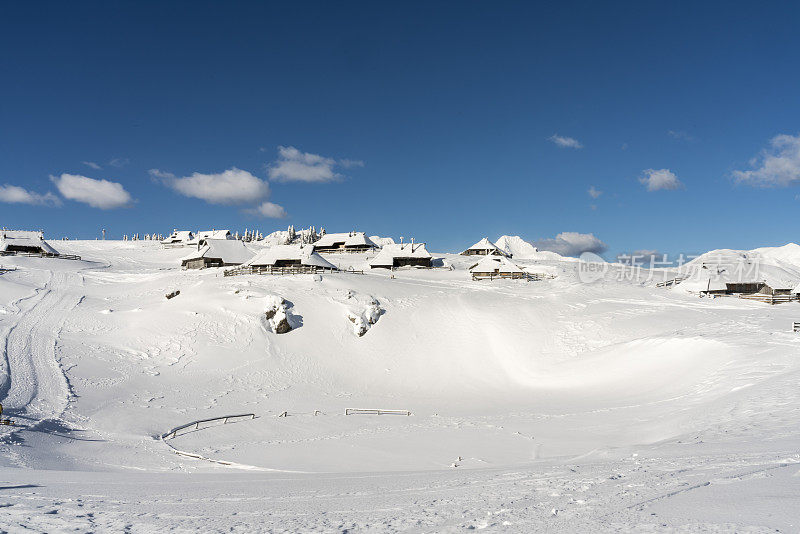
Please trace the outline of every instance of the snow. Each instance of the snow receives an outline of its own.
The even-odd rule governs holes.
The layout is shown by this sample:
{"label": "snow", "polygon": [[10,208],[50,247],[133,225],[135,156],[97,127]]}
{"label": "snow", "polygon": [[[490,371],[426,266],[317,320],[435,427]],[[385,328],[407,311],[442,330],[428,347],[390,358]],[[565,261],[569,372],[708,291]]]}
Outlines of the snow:
{"label": "snow", "polygon": [[525,259],[530,260],[563,261],[575,261],[575,258],[566,258],[552,251],[540,251],[532,244],[517,236],[513,236],[503,235],[495,241],[496,245],[502,250],[511,255],[516,260],[521,260]]}
{"label": "snow", "polygon": [[[454,532],[477,529],[506,532],[795,532],[800,524],[800,457],[799,336],[789,328],[800,316],[796,302],[774,306],[731,298],[708,299],[619,277],[613,266],[593,283],[580,282],[581,261],[514,258],[520,268],[550,270],[559,277],[535,282],[499,280],[491,284],[473,282],[468,273],[476,258],[437,253],[453,268],[317,275],[224,277],[216,270],[181,270],[178,263],[185,250],[164,248],[156,241],[64,241],[62,253],[81,255],[82,261],[15,256],[2,258],[11,271],[0,274],[0,394],[5,414],[21,426],[0,428],[0,531],[116,531]],[[254,412],[256,419],[203,425],[165,443],[159,437],[168,430],[197,419]],[[344,415],[347,407],[411,410],[412,416]],[[341,268],[363,269],[370,254],[333,255]],[[293,330],[278,335],[266,312],[285,315]],[[800,265],[784,257],[768,258],[787,273]],[[171,447],[228,464],[177,455]]]}

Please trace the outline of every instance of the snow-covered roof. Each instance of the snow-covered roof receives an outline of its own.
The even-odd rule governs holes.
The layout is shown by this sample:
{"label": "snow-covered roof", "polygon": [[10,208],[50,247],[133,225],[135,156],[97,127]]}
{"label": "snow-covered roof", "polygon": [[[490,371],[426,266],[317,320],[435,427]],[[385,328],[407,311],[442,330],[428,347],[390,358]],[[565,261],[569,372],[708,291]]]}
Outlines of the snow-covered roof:
{"label": "snow-covered roof", "polygon": [[793,289],[792,293],[799,294],[800,294],[800,284],[798,284],[796,288]]}
{"label": "snow-covered roof", "polygon": [[238,265],[246,262],[252,258],[254,254],[251,250],[246,247],[244,243],[238,240],[222,239],[207,239],[204,246],[201,247],[196,251],[188,255],[182,259],[182,263],[192,260],[204,258],[215,259],[221,259],[224,264]]}
{"label": "snow-covered roof", "polygon": [[264,249],[256,254],[256,255],[244,264],[248,266],[270,266],[274,265],[279,261],[293,261],[300,260],[301,265],[337,269],[334,265],[327,261],[322,256],[315,252],[315,246],[308,244],[294,244],[290,245],[275,245]]}
{"label": "snow-covered roof", "polygon": [[229,230],[224,229],[222,230],[200,231],[194,234],[194,237],[187,244],[197,244],[208,239],[225,240],[232,240],[233,238]]}
{"label": "snow-covered roof", "polygon": [[180,243],[188,243],[193,239],[194,235],[191,231],[175,231],[169,236],[160,242],[163,244]]}
{"label": "snow-covered roof", "polygon": [[0,231],[0,251],[5,251],[11,246],[39,248],[44,252],[50,254],[58,254],[58,252],[45,241],[42,232],[32,231],[6,230]]}
{"label": "snow-covered roof", "polygon": [[319,240],[314,243],[317,247],[331,247],[341,243],[345,246],[361,246],[378,247],[370,238],[366,236],[364,232],[352,232],[348,233],[329,233],[322,236]]}
{"label": "snow-covered roof", "polygon": [[463,253],[473,250],[480,251],[489,251],[496,252],[499,254],[506,255],[507,253],[501,249],[496,245],[489,240],[488,237],[485,237],[464,251]]}
{"label": "snow-covered roof", "polygon": [[470,273],[490,273],[494,272],[501,273],[523,273],[523,270],[504,256],[486,256],[470,268]]}
{"label": "snow-covered roof", "polygon": [[428,259],[432,257],[426,249],[425,243],[403,243],[399,244],[386,244],[381,250],[369,263],[369,265],[392,265],[395,259],[408,259],[412,258],[421,259]]}
{"label": "snow-covered roof", "polygon": [[713,279],[708,276],[694,276],[679,283],[677,287],[688,292],[693,292],[726,291],[728,287],[724,281],[717,278]]}

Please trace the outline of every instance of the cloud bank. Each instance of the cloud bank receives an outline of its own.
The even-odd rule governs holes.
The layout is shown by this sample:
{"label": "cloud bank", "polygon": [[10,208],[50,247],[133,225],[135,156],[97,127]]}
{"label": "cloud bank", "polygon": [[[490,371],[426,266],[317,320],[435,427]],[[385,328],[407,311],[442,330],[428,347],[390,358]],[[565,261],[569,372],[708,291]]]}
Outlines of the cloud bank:
{"label": "cloud bank", "polygon": [[79,175],[63,174],[59,176],[50,176],[51,180],[64,198],[88,204],[93,207],[103,210],[124,207],[132,203],[132,197],[120,183],[113,182],[106,180],[98,180]]}
{"label": "cloud bank", "polygon": [[346,159],[342,160],[337,160],[315,154],[303,152],[292,146],[278,146],[278,159],[268,167],[268,173],[271,180],[278,182],[295,182],[322,183],[340,180],[343,176],[335,171],[336,167],[349,168],[365,166],[363,161]]}
{"label": "cloud bank", "polygon": [[547,139],[559,146],[563,148],[569,148],[580,149],[584,146],[577,140],[573,138],[569,137],[561,136],[555,134]]}
{"label": "cloud bank", "polygon": [[769,143],[769,148],[762,150],[759,156],[751,160],[750,165],[755,169],[744,171],[733,171],[733,177],[739,183],[744,183],[752,186],[767,187],[773,187],[777,186],[784,187],[800,182],[800,134],[793,136],[784,134],[773,137]]}
{"label": "cloud bank", "polygon": [[607,245],[591,233],[586,234],[575,232],[563,232],[558,234],[555,238],[541,240],[534,243],[539,250],[545,250],[555,252],[563,256],[579,256],[585,252],[591,252],[596,254],[600,254],[607,250]]}
{"label": "cloud bank", "polygon": [[182,195],[193,198],[197,198],[213,204],[238,204],[256,202],[269,196],[270,192],[269,184],[265,181],[258,178],[247,171],[233,167],[218,174],[205,174],[196,172],[189,176],[179,178],[172,174],[155,169],[149,170],[149,174]]}
{"label": "cloud bank", "polygon": [[643,171],[645,176],[639,179],[640,183],[644,184],[648,191],[652,192],[662,190],[676,190],[684,188],[684,184],[678,180],[677,176],[668,169],[648,169]]}
{"label": "cloud bank", "polygon": [[44,206],[58,206],[62,204],[61,200],[57,196],[50,192],[42,194],[27,190],[21,187],[8,184],[0,185],[0,202]]}

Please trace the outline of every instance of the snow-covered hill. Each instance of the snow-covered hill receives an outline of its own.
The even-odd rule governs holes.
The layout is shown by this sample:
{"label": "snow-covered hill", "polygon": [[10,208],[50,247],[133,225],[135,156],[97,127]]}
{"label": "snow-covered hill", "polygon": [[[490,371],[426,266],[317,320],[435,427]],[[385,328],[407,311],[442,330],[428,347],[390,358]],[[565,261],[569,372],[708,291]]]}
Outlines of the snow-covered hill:
{"label": "snow-covered hill", "polygon": [[[476,258],[434,253],[446,267],[429,270],[370,271],[366,263],[373,253],[326,255],[334,265],[366,272],[291,276],[223,276],[221,270],[184,271],[177,267],[186,250],[161,248],[156,242],[58,242],[61,252],[82,255],[83,261],[5,256],[2,265],[18,268],[0,275],[0,394],[5,414],[23,426],[0,428],[1,530],[140,530],[449,531],[487,527],[506,531],[729,530],[793,528],[800,516],[790,502],[797,495],[800,400],[795,391],[800,372],[800,335],[790,332],[791,321],[800,319],[796,303],[772,307],[736,299],[704,299],[627,280],[611,268],[592,283],[582,283],[580,262],[532,251],[521,239],[505,236],[497,241],[523,268],[557,274],[554,279],[472,281],[467,270]],[[158,436],[187,422],[240,413],[254,413],[256,419],[201,424],[165,443]],[[413,415],[344,415],[349,407],[409,410]],[[783,252],[759,252],[782,270],[793,261],[791,246]],[[293,330],[277,334],[275,306]],[[738,513],[757,503],[770,513]],[[200,457],[178,456],[174,448]]]}

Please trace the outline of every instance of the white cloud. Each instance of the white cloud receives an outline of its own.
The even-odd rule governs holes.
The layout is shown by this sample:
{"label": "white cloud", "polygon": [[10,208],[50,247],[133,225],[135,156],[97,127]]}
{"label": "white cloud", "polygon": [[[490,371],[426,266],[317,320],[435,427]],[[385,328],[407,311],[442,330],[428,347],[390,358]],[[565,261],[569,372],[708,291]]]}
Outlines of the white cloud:
{"label": "white cloud", "polygon": [[90,161],[83,161],[82,163],[87,166],[95,170],[101,170],[102,168],[100,165],[94,162]]}
{"label": "white cloud", "polygon": [[750,164],[755,169],[746,171],[734,171],[733,175],[737,182],[759,187],[786,186],[800,182],[800,134],[793,136],[784,134],[773,137],[770,141],[770,148],[762,150],[759,157],[751,159]]}
{"label": "white cloud", "polygon": [[575,232],[563,232],[558,234],[555,238],[540,240],[535,243],[536,247],[542,250],[546,250],[555,252],[564,256],[578,256],[585,252],[591,252],[599,255],[607,249],[607,245],[592,234],[586,234]]}
{"label": "white cloud", "polygon": [[642,171],[646,176],[639,179],[642,184],[646,185],[647,190],[651,192],[662,190],[675,190],[684,188],[684,184],[678,180],[677,176],[668,169],[649,169]]}
{"label": "white cloud", "polygon": [[0,202],[9,203],[16,203],[32,205],[49,206],[56,206],[61,205],[60,199],[51,192],[41,194],[27,190],[21,187],[8,184],[0,185]]}
{"label": "white cloud", "polygon": [[278,146],[278,159],[267,168],[271,180],[281,182],[301,182],[318,183],[336,181],[343,177],[335,171],[335,167],[339,166],[343,168],[364,167],[364,161],[346,159],[338,161],[334,159],[314,154],[302,152],[294,147]]}
{"label": "white cloud", "polygon": [[268,218],[276,218],[280,219],[285,218],[289,215],[282,206],[271,202],[264,202],[255,208],[246,210],[244,210],[248,213]]}
{"label": "white cloud", "polygon": [[127,158],[113,158],[113,159],[109,161],[109,165],[119,168],[123,167],[129,164],[130,160]]}
{"label": "white cloud", "polygon": [[678,140],[682,140],[690,142],[694,141],[696,139],[691,135],[686,132],[680,131],[668,130],[668,135],[673,138]]}
{"label": "white cloud", "polygon": [[592,185],[587,191],[587,192],[591,198],[596,199],[600,197],[603,193],[603,191],[597,189]]}
{"label": "white cloud", "polygon": [[583,148],[583,145],[577,140],[573,138],[569,137],[561,136],[555,134],[547,139],[559,146],[563,148],[573,148],[578,149]]}
{"label": "white cloud", "polygon": [[161,180],[165,184],[184,196],[201,199],[214,204],[238,204],[250,202],[256,202],[269,196],[270,192],[269,183],[254,176],[250,172],[233,167],[221,173],[215,174],[204,174],[195,172],[190,176],[179,178],[172,174],[155,169],[149,171],[150,175]]}
{"label": "white cloud", "polygon": [[133,199],[120,183],[103,180],[98,180],[79,175],[63,174],[59,177],[54,176],[50,177],[63,197],[68,199],[82,202],[99,209],[110,209],[123,207],[129,205]]}

